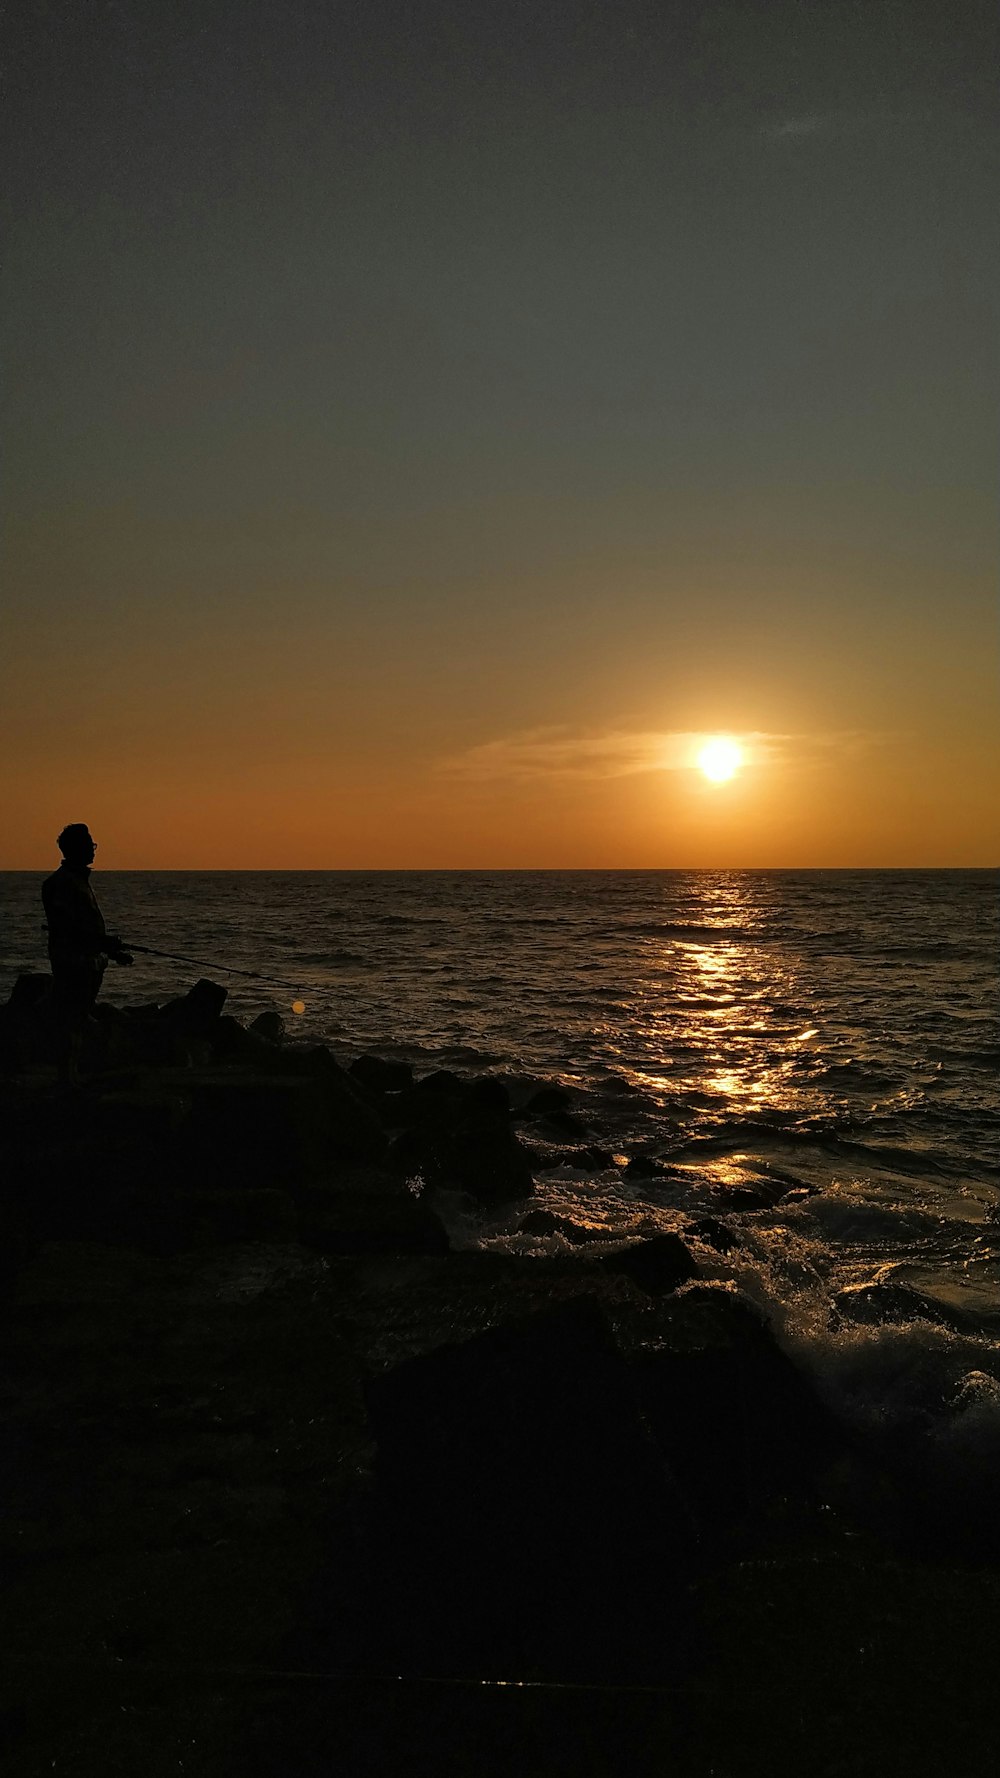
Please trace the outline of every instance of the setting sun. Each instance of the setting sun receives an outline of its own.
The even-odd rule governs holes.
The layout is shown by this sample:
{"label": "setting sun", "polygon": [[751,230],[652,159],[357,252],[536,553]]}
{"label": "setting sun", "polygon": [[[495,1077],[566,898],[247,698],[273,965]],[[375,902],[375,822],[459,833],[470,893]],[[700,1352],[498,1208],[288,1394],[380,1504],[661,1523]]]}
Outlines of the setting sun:
{"label": "setting sun", "polygon": [[732,778],[743,762],[743,753],[738,744],[727,738],[713,738],[703,747],[698,756],[698,763],[703,773],[714,782],[722,782]]}

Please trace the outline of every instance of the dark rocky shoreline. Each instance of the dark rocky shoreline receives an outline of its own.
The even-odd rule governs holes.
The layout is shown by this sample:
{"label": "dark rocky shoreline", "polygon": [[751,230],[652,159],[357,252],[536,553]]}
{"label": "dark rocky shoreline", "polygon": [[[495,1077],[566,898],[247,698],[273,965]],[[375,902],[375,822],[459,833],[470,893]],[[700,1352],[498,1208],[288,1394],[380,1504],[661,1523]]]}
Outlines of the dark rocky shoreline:
{"label": "dark rocky shoreline", "polygon": [[739,1241],[738,1211],[641,1244],[591,1247],[585,1229],[524,1203],[523,1227],[564,1234],[577,1251],[553,1259],[451,1249],[434,1193],[461,1190],[488,1206],[531,1199],[533,1169],[588,1137],[555,1087],[514,1104],[504,1081],[426,1075],[368,1056],[343,1070],[327,1051],[287,1045],[274,1014],[247,1030],[224,1014],[225,991],[205,982],[171,1006],[100,1014],[80,1089],[55,1087],[45,978],[23,978],[0,1018],[5,1387],[3,1421],[5,1645],[12,1653],[0,1720],[0,1747],[12,1778],[38,1773],[604,1773],[909,1772],[994,1769],[990,1716],[1000,1590],[992,1500],[948,1501],[918,1452],[863,1448],[815,1395],[758,1311],[725,1279],[725,1251]]}

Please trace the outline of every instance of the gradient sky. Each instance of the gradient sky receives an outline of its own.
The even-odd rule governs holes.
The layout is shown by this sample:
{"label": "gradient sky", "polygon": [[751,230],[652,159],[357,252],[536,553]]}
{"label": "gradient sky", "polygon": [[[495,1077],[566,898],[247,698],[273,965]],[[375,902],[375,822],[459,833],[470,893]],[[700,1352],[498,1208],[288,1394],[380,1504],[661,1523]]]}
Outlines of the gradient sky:
{"label": "gradient sky", "polygon": [[[6,435],[0,864],[49,867],[64,822],[89,820],[106,868],[970,865],[997,863],[1000,796],[995,488],[997,285],[993,5],[814,0],[812,4],[337,0],[17,0],[7,10]],[[742,736],[747,764],[729,784],[713,785],[690,763],[698,735]]]}

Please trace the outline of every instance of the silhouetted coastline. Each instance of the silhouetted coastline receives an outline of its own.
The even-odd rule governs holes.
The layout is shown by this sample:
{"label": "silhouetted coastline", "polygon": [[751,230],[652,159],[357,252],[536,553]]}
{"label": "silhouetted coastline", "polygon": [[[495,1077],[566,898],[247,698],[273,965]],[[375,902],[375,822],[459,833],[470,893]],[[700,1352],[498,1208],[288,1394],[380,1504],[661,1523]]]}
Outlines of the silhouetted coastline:
{"label": "silhouetted coastline", "polygon": [[[545,1771],[596,1735],[596,1770],[660,1771],[665,1747],[677,1772],[736,1769],[748,1735],[793,1766],[833,1688],[845,1733],[865,1739],[864,1773],[904,1745],[920,1770],[916,1712],[929,1663],[985,1679],[995,1643],[967,1635],[971,1599],[986,1613],[998,1586],[993,1498],[936,1463],[932,1436],[864,1441],[829,1409],[734,1276],[748,1204],[636,1244],[531,1207],[533,1169],[581,1138],[569,1094],[541,1083],[513,1098],[507,1083],[362,1056],[344,1070],[324,1047],[288,1042],[276,1013],[245,1026],[225,1013],[226,990],[206,980],[167,1005],[100,1011],[78,1091],[59,1090],[47,1054],[46,977],[25,977],[0,1017],[11,1414],[9,1480],[17,1506],[12,1603],[21,1620],[13,1773],[50,1748],[76,1746],[79,1771],[98,1770],[97,1746],[127,1714],[140,1747],[169,1695],[173,1736],[192,1728],[185,1770],[221,1770],[318,1771],[333,1736],[350,1771],[400,1759],[412,1734],[440,1771],[465,1771],[478,1728],[501,1710],[492,1692],[473,1712],[468,1697],[486,1679],[538,1686],[508,1711]],[[470,1191],[488,1203],[522,1205],[522,1223],[562,1248],[533,1256],[454,1248],[447,1208]],[[52,1621],[45,1575],[71,1573],[82,1604]],[[43,1669],[59,1673],[62,1717],[53,1729]],[[477,1770],[506,1771],[501,1745],[477,1749]],[[208,1587],[207,1628],[192,1627],[190,1593]],[[916,1655],[905,1619],[926,1623]],[[581,1687],[571,1721],[561,1687]],[[974,1760],[976,1710],[963,1724]]]}

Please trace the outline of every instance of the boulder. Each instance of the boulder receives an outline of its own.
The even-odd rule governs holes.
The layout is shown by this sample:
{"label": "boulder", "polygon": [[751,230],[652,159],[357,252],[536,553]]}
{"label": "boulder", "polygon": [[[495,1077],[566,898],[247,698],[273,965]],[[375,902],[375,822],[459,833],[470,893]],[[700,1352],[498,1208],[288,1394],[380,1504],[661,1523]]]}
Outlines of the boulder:
{"label": "boulder", "polygon": [[819,1477],[844,1453],[842,1433],[752,1304],[727,1286],[696,1286],[671,1303],[664,1325],[665,1345],[658,1351],[640,1353],[635,1362],[645,1412],[655,1437],[703,1531],[706,1552],[727,1547],[782,1507],[815,1507]]}
{"label": "boulder", "polygon": [[295,1240],[297,1233],[297,1215],[295,1203],[288,1193],[272,1189],[178,1193],[176,1203],[184,1230],[184,1245],[239,1244],[255,1241],[285,1243]]}
{"label": "boulder", "polygon": [[279,1044],[285,1036],[285,1025],[281,1016],[275,1009],[268,1009],[257,1015],[251,1022],[249,1029],[251,1033],[269,1043]]}
{"label": "boulder", "polygon": [[624,1274],[649,1295],[661,1295],[675,1290],[697,1276],[698,1268],[688,1248],[678,1235],[667,1232],[603,1257],[598,1263],[609,1271]]}
{"label": "boulder", "polygon": [[519,1232],[545,1236],[558,1233],[576,1246],[606,1237],[607,1231],[603,1229],[578,1225],[570,1219],[545,1209],[537,1209],[528,1213],[519,1223]]}
{"label": "boulder", "polygon": [[25,972],[16,978],[6,1005],[12,1017],[20,1017],[29,1014],[49,998],[52,986],[52,978],[48,973],[36,972]]}
{"label": "boulder", "polygon": [[923,1319],[938,1324],[948,1324],[952,1321],[941,1305],[930,1300],[922,1293],[908,1284],[890,1280],[875,1281],[844,1287],[833,1298],[834,1310],[839,1319],[856,1324],[876,1326],[888,1323],[902,1323]]}
{"label": "boulder", "polygon": [[649,1179],[669,1174],[671,1168],[663,1162],[650,1154],[637,1154],[629,1159],[623,1171],[624,1177],[631,1180],[638,1179]]}
{"label": "boulder", "polygon": [[548,1115],[569,1110],[572,1102],[570,1093],[566,1089],[556,1086],[546,1086],[534,1093],[526,1102],[523,1109],[527,1113],[533,1115]]}
{"label": "boulder", "polygon": [[164,1004],[159,1011],[159,1016],[176,1035],[186,1038],[206,1038],[212,1035],[216,1022],[221,1015],[228,993],[226,988],[207,979],[200,979],[185,996]]}
{"label": "boulder", "polygon": [[393,1145],[390,1152],[392,1165],[407,1177],[421,1177],[428,1186],[462,1190],[484,1203],[497,1203],[532,1195],[534,1187],[530,1156],[512,1131],[507,1113],[484,1113],[473,1105],[458,1122],[407,1130]]}
{"label": "boulder", "polygon": [[727,1253],[741,1245],[741,1236],[720,1219],[709,1216],[704,1216],[690,1220],[686,1223],[684,1232],[721,1253]]}
{"label": "boulder", "polygon": [[416,1084],[416,1089],[420,1094],[441,1095],[452,1098],[461,1098],[465,1084],[460,1077],[451,1070],[439,1069],[421,1078]]}
{"label": "boulder", "polygon": [[451,1247],[444,1227],[428,1205],[391,1175],[370,1171],[343,1175],[333,1187],[313,1188],[300,1203],[299,1237],[303,1244],[326,1254],[446,1254]]}
{"label": "boulder", "polygon": [[353,1061],[348,1072],[368,1090],[378,1093],[399,1093],[413,1086],[413,1070],[409,1063],[388,1060],[371,1054],[364,1054]]}
{"label": "boulder", "polygon": [[187,1165],[199,1185],[289,1186],[323,1174],[342,1159],[377,1163],[386,1151],[386,1138],[377,1120],[354,1091],[345,1073],[324,1050],[306,1074],[206,1071],[191,1078],[192,1113],[188,1129]]}
{"label": "boulder", "polygon": [[595,1299],[581,1295],[553,1309],[410,1360],[366,1385],[366,1402],[377,1447],[375,1515],[377,1606],[384,1637],[383,1657],[432,1669],[504,1677],[633,1677],[658,1666],[666,1642],[683,1633],[686,1615],[683,1586],[691,1550],[690,1522],[645,1430],[629,1370],[617,1354]]}

